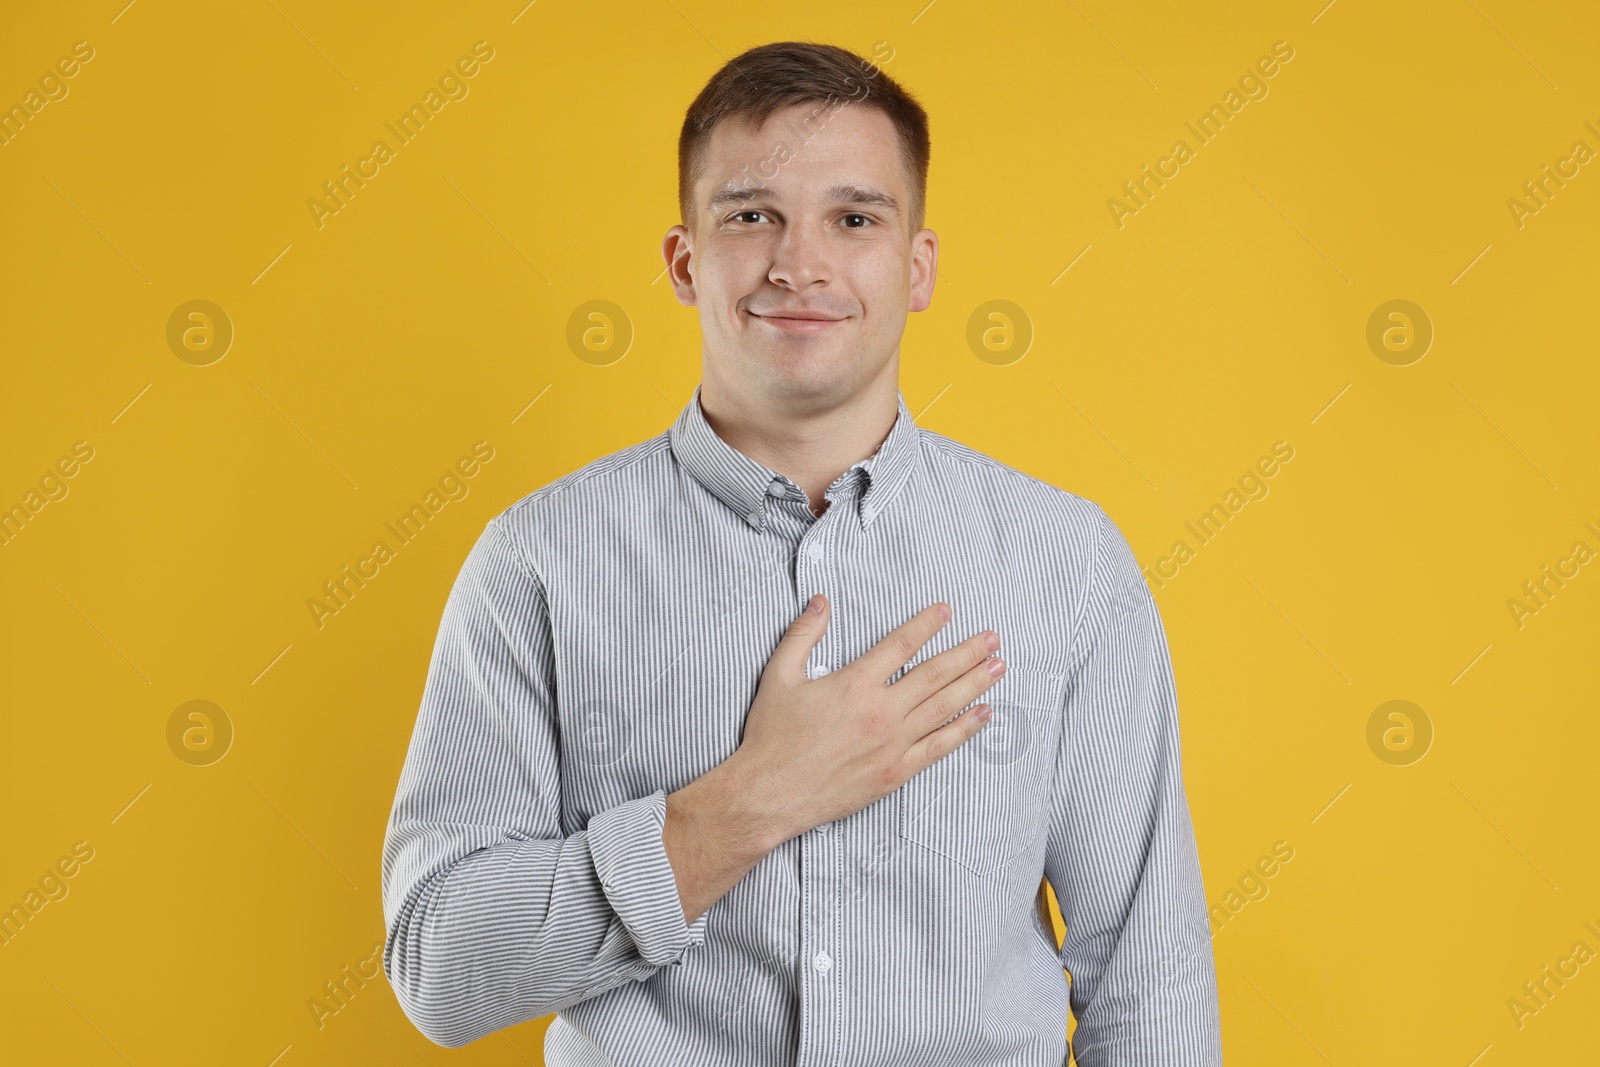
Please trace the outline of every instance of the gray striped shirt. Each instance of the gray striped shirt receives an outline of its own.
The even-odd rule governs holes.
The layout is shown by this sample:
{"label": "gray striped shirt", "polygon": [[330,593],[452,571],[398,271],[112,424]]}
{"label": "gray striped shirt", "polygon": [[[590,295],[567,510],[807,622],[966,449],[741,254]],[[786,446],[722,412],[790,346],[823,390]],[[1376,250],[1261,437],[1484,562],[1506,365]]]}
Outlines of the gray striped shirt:
{"label": "gray striped shirt", "polygon": [[[1167,641],[1151,594],[1123,535],[1100,507],[914,423],[902,393],[895,425],[877,452],[837,477],[817,518],[798,485],[726,444],[703,418],[699,388],[667,431],[557,478],[488,521],[448,595],[383,847],[384,969],[406,1014],[433,1042],[452,1047],[551,1012],[545,1055],[557,1067],[963,1064],[1061,1067],[1068,1059],[1068,1005],[1078,1020],[1073,1045],[1081,1067],[1208,1067],[1222,1062],[1216,981],[1198,855],[1181,774],[1179,721]],[[831,601],[830,625],[807,662],[811,678],[848,664],[917,612],[943,599],[955,613],[904,670],[987,628],[998,632],[1008,672],[981,696],[995,714],[974,738],[876,803],[782,843],[694,922],[687,925],[662,839],[666,798],[734,753],[763,668],[788,625],[819,591]],[[1068,930],[1059,951],[1044,906],[1042,878],[1054,888]]]}

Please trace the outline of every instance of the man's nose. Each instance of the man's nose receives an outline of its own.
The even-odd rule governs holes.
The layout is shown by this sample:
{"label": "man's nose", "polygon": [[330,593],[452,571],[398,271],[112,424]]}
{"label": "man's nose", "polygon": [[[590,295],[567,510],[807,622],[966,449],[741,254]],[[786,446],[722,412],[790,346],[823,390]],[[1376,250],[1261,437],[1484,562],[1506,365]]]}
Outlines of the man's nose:
{"label": "man's nose", "polygon": [[802,221],[787,223],[773,251],[773,261],[769,273],[769,280],[797,290],[819,281],[829,280],[832,274],[831,253],[823,224]]}

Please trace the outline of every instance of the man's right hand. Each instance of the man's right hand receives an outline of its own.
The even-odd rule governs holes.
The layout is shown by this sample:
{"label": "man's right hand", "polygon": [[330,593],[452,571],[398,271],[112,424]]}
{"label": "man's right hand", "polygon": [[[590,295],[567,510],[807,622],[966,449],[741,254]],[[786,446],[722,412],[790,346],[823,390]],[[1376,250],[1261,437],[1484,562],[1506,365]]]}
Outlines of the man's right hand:
{"label": "man's right hand", "polygon": [[973,737],[990,717],[987,703],[961,711],[1004,675],[1004,661],[989,655],[999,647],[999,635],[987,630],[921,663],[892,686],[887,684],[949,620],[950,607],[940,602],[919,612],[850,664],[813,680],[807,677],[806,661],[828,627],[830,606],[820,594],[812,600],[822,611],[804,611],[790,626],[765,667],[745,725],[742,742],[730,761],[744,765],[753,794],[746,797],[751,813],[782,828],[777,835],[783,840],[854,812],[897,790],[902,784]]}

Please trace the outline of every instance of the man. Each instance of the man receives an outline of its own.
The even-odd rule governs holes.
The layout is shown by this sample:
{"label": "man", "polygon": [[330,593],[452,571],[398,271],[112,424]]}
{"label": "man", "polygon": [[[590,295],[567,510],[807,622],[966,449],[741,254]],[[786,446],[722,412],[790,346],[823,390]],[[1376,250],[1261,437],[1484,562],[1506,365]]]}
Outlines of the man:
{"label": "man", "polygon": [[[494,517],[466,560],[448,600],[384,845],[385,970],[407,1015],[432,1041],[452,1047],[553,1012],[544,1053],[558,1067],[823,1064],[1064,1065],[1070,1002],[1081,1067],[1204,1067],[1221,1063],[1217,992],[1195,841],[1182,781],[1175,690],[1164,630],[1127,542],[1102,509],[915,424],[897,383],[905,315],[930,305],[938,240],[923,224],[929,140],[924,110],[885,74],[841,48],[789,42],[752,49],[721,69],[689,108],[679,145],[681,212],[662,245],[676,297],[700,310],[704,379],[669,430],[557,479]],[[1053,885],[1068,928],[1059,952],[1043,905],[1043,879]]]}

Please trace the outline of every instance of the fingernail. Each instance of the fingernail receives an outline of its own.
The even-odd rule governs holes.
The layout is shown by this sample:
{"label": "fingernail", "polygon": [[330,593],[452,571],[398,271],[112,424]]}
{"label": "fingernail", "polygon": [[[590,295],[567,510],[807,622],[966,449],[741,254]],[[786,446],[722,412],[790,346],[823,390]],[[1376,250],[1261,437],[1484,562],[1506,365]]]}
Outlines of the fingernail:
{"label": "fingernail", "polygon": [[821,614],[823,609],[823,598],[818,594],[812,597],[808,603],[807,610],[816,614]]}
{"label": "fingernail", "polygon": [[941,602],[938,606],[941,614],[944,619],[948,622],[953,616],[953,609],[947,604]]}
{"label": "fingernail", "polygon": [[994,658],[988,669],[991,676],[998,678],[1004,673],[1005,669],[1004,661],[998,658]]}
{"label": "fingernail", "polygon": [[985,704],[975,710],[974,714],[978,721],[983,722],[987,721],[990,717],[992,709],[989,705]]}

